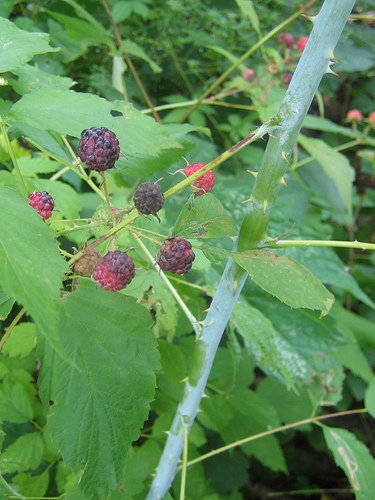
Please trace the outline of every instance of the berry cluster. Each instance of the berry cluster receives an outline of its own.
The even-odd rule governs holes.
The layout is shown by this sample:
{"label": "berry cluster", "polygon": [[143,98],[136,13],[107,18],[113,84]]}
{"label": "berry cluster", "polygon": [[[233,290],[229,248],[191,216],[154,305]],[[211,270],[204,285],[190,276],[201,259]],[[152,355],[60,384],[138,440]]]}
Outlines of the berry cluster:
{"label": "berry cluster", "polygon": [[[135,268],[132,258],[124,251],[110,251],[102,258],[96,249],[82,251],[83,255],[74,263],[74,272],[80,276],[90,277],[97,285],[105,290],[116,291],[122,290],[131,282],[135,275]],[[82,162],[86,164],[89,170],[94,170],[102,172],[113,167],[119,156],[120,152],[119,143],[114,133],[103,127],[93,127],[83,131],[77,149],[77,153]],[[191,269],[195,256],[190,243],[183,238],[174,236],[164,240],[156,257],[156,261],[160,269],[175,274],[182,274]],[[160,186],[153,182],[147,182],[139,186],[134,195],[134,206],[141,215],[153,215],[160,221],[158,214],[164,204],[164,195]],[[191,184],[191,188],[195,196],[201,196],[212,191],[215,184],[214,172],[209,170]],[[194,163],[189,165],[182,171],[186,177],[189,177],[204,167],[205,163]],[[111,211],[115,216],[119,215],[119,210],[111,207]],[[249,72],[246,78],[251,79],[255,76]],[[122,219],[119,217],[117,222]]]}

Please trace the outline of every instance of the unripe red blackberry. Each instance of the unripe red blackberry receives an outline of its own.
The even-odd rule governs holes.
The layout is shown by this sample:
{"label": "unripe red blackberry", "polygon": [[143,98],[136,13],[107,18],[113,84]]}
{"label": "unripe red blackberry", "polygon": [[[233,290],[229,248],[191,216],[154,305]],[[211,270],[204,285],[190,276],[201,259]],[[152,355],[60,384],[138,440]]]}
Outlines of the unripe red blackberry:
{"label": "unripe red blackberry", "polygon": [[255,71],[251,68],[246,68],[246,69],[242,71],[242,77],[245,81],[250,82],[255,78]]}
{"label": "unripe red blackberry", "polygon": [[303,52],[308,41],[308,37],[301,37],[297,42],[297,46],[298,50],[302,53]]}
{"label": "unripe red blackberry", "polygon": [[[191,186],[192,191],[194,192],[196,196],[200,196],[205,194],[211,191],[215,185],[215,181],[214,172],[210,170],[202,176],[197,179]],[[194,163],[187,166],[184,171],[186,176],[188,177],[206,165],[203,163]]]}
{"label": "unripe red blackberry", "polygon": [[101,172],[114,167],[114,163],[118,160],[120,152],[119,143],[115,134],[111,131],[104,127],[91,127],[93,128],[83,130],[77,149],[77,153],[82,162],[86,164],[89,170],[94,170]]}
{"label": "unripe red blackberry", "polygon": [[73,268],[75,273],[81,276],[91,277],[97,264],[101,260],[101,256],[95,248],[89,251],[84,253],[75,263]]}
{"label": "unripe red blackberry", "polygon": [[363,118],[363,116],[361,112],[357,109],[352,109],[347,112],[346,119],[348,121],[354,122],[358,122],[362,120]]}
{"label": "unripe red blackberry", "polygon": [[375,128],[375,111],[372,111],[368,116],[367,120],[368,122],[372,127],[373,128]]}
{"label": "unripe red blackberry", "polygon": [[135,270],[133,260],[128,256],[126,252],[120,251],[112,251],[114,252],[109,252],[96,264],[95,269],[92,275],[92,278],[98,286],[106,290],[114,291],[118,291],[126,287],[131,282],[135,275]]}
{"label": "unripe red blackberry", "polygon": [[280,33],[277,37],[277,42],[280,44],[284,44],[285,46],[290,48],[294,46],[294,39],[293,35],[287,32],[285,33]]}
{"label": "unripe red blackberry", "polygon": [[156,261],[163,271],[168,271],[174,274],[182,274],[191,269],[195,256],[190,243],[181,237],[170,237],[164,241],[156,257]]}
{"label": "unripe red blackberry", "polygon": [[153,215],[161,222],[156,212],[160,211],[163,206],[164,202],[164,196],[161,188],[158,184],[151,182],[146,182],[140,186],[135,193],[134,198],[134,204],[140,214],[147,215]]}
{"label": "unripe red blackberry", "polygon": [[39,215],[45,220],[51,217],[54,206],[54,200],[46,191],[38,192],[35,191],[28,196],[30,201],[29,205],[33,207],[34,209],[38,211]]}

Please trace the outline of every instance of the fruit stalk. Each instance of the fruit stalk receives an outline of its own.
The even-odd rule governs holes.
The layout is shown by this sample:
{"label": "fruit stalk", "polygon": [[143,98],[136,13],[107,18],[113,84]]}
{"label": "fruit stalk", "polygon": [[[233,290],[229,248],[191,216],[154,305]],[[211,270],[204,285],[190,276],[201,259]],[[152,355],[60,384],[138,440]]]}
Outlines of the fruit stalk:
{"label": "fruit stalk", "polygon": [[[326,0],[314,22],[314,26],[295,73],[278,113],[281,121],[269,140],[264,157],[235,246],[235,250],[245,250],[256,247],[264,242],[270,215],[280,187],[280,182],[287,168],[287,158],[294,146],[304,118],[325,72],[329,71],[330,58],[356,0]],[[168,490],[173,480],[183,447],[183,436],[184,422],[190,428],[195,418],[221,337],[247,277],[247,273],[229,259],[208,313],[203,324],[202,332],[195,345],[195,352],[188,379],[185,385],[184,397],[178,407],[155,476],[146,500],[160,500]]]}

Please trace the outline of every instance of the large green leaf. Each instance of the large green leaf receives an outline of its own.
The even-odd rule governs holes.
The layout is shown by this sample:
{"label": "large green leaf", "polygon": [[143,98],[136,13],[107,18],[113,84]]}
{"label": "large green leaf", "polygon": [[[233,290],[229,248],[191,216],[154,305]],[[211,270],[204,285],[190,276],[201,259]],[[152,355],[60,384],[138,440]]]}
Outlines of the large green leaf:
{"label": "large green leaf", "polygon": [[299,308],[316,309],[321,310],[323,316],[328,313],[334,301],[334,297],[311,272],[304,267],[285,256],[278,256],[272,253],[263,251],[252,250],[247,252],[233,253],[232,256],[233,260],[249,273],[252,280],[264,290],[288,305],[292,308]]}
{"label": "large green leaf", "polygon": [[299,144],[319,163],[330,182],[332,182],[336,188],[341,201],[343,204],[348,214],[352,214],[352,186],[354,178],[354,171],[350,164],[349,160],[342,154],[331,147],[325,142],[319,139],[309,138],[301,134],[300,133],[298,140]]}
{"label": "large green leaf", "polygon": [[139,437],[141,427],[148,414],[150,403],[154,396],[155,378],[153,370],[158,367],[158,357],[155,337],[152,331],[152,321],[147,309],[137,304],[133,298],[117,293],[103,291],[91,283],[80,283],[78,290],[61,303],[59,329],[60,340],[78,368],[74,367],[55,355],[48,345],[40,352],[41,368],[39,383],[41,397],[45,405],[52,400],[48,425],[61,450],[64,460],[78,473],[83,462],[85,470],[80,486],[87,499],[102,499],[122,481],[122,472],[127,458],[131,452],[131,443]]}
{"label": "large green leaf", "polygon": [[184,206],[179,215],[174,228],[174,234],[182,236],[188,235],[195,238],[205,237],[208,238],[216,238],[233,236],[237,233],[237,229],[230,216],[216,197],[210,193],[189,200]]}
{"label": "large green leaf", "polygon": [[65,273],[69,272],[69,267],[59,253],[57,244],[54,238],[55,234],[42,219],[36,211],[29,206],[29,200],[12,189],[5,186],[0,186],[0,224],[2,235],[0,242],[0,282],[4,291],[25,307],[36,323],[38,331],[48,339],[56,349],[63,353],[56,338],[57,322],[57,309],[56,302],[60,297],[61,280]]}
{"label": "large green leaf", "polygon": [[[136,168],[140,159],[144,160],[159,156],[165,150],[177,150],[180,157],[182,147],[165,130],[151,118],[144,115],[134,108],[131,104],[124,101],[109,102],[102,98],[91,94],[75,92],[52,87],[44,87],[22,97],[13,107],[9,114],[9,122],[14,125],[22,127],[26,124],[30,127],[40,130],[49,130],[79,138],[83,129],[95,126],[104,126],[116,133],[122,152],[129,155],[128,159],[121,158],[115,165],[120,168],[127,167],[127,175],[132,168]],[[119,112],[122,116],[112,117],[112,111]],[[133,175],[142,175],[139,171]]]}
{"label": "large green leaf", "polygon": [[4,18],[0,18],[0,73],[2,73],[15,70],[29,61],[36,55],[58,50],[49,46],[49,35],[37,32],[30,32],[19,29],[15,24]]}
{"label": "large green leaf", "polygon": [[323,427],[324,435],[327,445],[333,454],[336,464],[343,469],[352,487],[357,500],[371,500],[374,494],[375,460],[371,455],[367,447],[357,439],[355,435],[348,431],[341,428]]}

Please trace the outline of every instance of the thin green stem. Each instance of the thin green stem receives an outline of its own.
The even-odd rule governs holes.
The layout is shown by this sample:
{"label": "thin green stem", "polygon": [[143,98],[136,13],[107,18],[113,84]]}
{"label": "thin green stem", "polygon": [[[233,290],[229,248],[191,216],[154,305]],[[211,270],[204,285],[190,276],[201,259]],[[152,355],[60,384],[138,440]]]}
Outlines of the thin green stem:
{"label": "thin green stem", "polygon": [[188,117],[202,102],[207,96],[211,95],[216,88],[236,69],[265,43],[272,38],[302,14],[303,14],[315,4],[318,0],[312,0],[310,3],[299,10],[285,21],[280,24],[266,35],[262,38],[245,53],[209,87],[183,116],[179,122],[183,123]]}
{"label": "thin green stem", "polygon": [[19,168],[17,160],[14,154],[12,146],[9,137],[7,129],[6,122],[2,120],[1,123],[1,128],[4,139],[11,159],[22,190],[26,197],[29,194],[24,180],[21,172]]}
{"label": "thin green stem", "polygon": [[346,248],[350,248],[364,250],[370,250],[375,251],[375,244],[371,243],[362,242],[356,241],[347,241],[325,240],[277,240],[269,238],[262,244],[257,247],[260,248],[279,248],[302,247],[325,247]]}
{"label": "thin green stem", "polygon": [[135,232],[131,232],[153,266],[157,268],[161,277],[166,284],[170,291],[181,308],[190,322],[197,336],[198,336],[201,330],[201,327],[199,322],[194,316],[186,305],[163,271],[162,271],[149,251],[140,238]]}
{"label": "thin green stem", "polygon": [[349,415],[365,413],[367,412],[367,408],[361,408],[363,409],[350,410],[327,415],[323,415],[309,418],[289,424],[284,425],[237,441],[211,451],[187,463],[188,467],[229,450],[253,441],[281,432],[308,424],[313,423],[332,418],[336,418]]}
{"label": "thin green stem", "polygon": [[0,341],[0,351],[1,351],[3,346],[6,341],[10,336],[11,333],[14,328],[18,323],[22,317],[26,312],[26,308],[22,308],[21,310],[16,316],[11,323],[7,329],[7,330],[3,336]]}
{"label": "thin green stem", "polygon": [[182,470],[181,479],[180,496],[180,500],[184,500],[185,496],[186,483],[187,473],[187,469],[188,447],[188,440],[189,428],[186,421],[185,423],[184,421],[184,429],[183,433],[184,443],[182,457]]}

